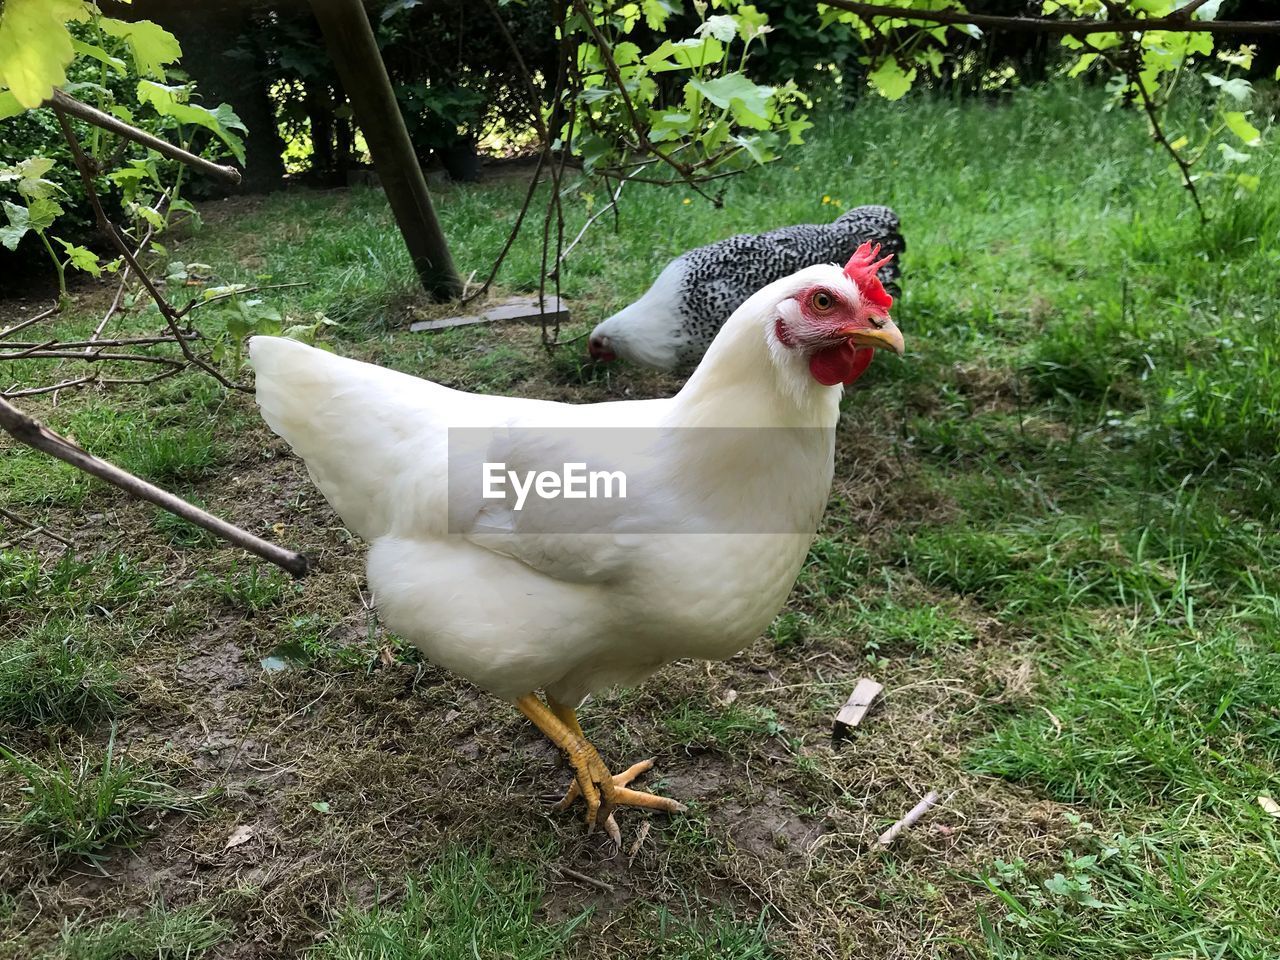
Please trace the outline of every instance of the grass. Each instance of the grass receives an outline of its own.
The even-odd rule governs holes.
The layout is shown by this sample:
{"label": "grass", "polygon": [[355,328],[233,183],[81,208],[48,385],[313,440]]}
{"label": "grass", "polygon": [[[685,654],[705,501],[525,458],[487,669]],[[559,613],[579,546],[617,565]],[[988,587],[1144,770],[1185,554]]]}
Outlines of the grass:
{"label": "grass", "polygon": [[[724,184],[724,208],[638,185],[624,192],[621,231],[599,225],[567,260],[562,278],[575,315],[565,340],[640,294],[666,258],[728,234],[835,217],[823,198],[894,205],[907,232],[904,295],[896,310],[909,358],[878,360],[846,402],[831,506],[788,607],[762,642],[726,665],[673,667],[637,691],[603,694],[583,709],[585,727],[615,766],[658,754],[643,786],[689,800],[691,815],[656,819],[629,868],[580,833],[577,818],[547,816],[530,798],[563,786],[552,760],[518,718],[404,650],[366,609],[358,546],[259,422],[250,401],[193,376],[139,389],[31,405],[54,427],[249,528],[317,555],[320,570],[300,585],[59,465],[8,447],[0,461],[0,504],[78,538],[71,556],[29,539],[0,551],[0,721],[11,758],[0,780],[2,815],[36,842],[0,868],[11,896],[0,920],[55,956],[66,921],[84,938],[143,928],[184,886],[56,880],[73,852],[106,861],[122,843],[177,876],[197,857],[207,898],[253,885],[247,908],[190,915],[257,957],[316,942],[313,957],[511,956],[808,957],[1197,958],[1261,960],[1280,942],[1280,824],[1257,801],[1280,793],[1280,297],[1280,156],[1270,138],[1255,162],[1264,187],[1240,203],[1206,180],[1214,221],[1202,229],[1134,116],[1101,110],[1098,96],[1050,88],[984,102],[862,102],[852,115],[818,117],[808,145],[785,162]],[[380,192],[285,193],[206,206],[207,224],[173,255],[211,264],[219,282],[307,282],[266,296],[290,323],[323,314],[340,321],[334,348],[466,389],[581,401],[664,395],[677,380],[628,368],[584,365],[580,342],[545,353],[526,327],[470,327],[428,336],[405,333],[407,322],[454,309],[422,301]],[[524,187],[518,180],[439,190],[436,201],[461,272],[483,271],[501,246]],[[864,674],[886,686],[854,737],[833,747],[830,716]],[[875,837],[933,787],[946,799],[884,854],[868,855]],[[540,258],[534,230],[516,244],[500,278],[507,292],[536,287]],[[112,732],[177,775],[175,785],[109,755]],[[226,782],[200,818],[160,817],[169,807]],[[587,216],[584,193],[569,191],[568,234]],[[611,893],[565,878],[563,865],[607,882]],[[630,842],[644,816],[619,817]],[[267,657],[306,669],[263,670]]]}
{"label": "grass", "polygon": [[70,924],[61,932],[60,941],[47,955],[52,960],[196,960],[225,938],[226,927],[211,916],[209,910],[198,906],[172,910],[159,905],[140,917],[123,917],[95,924],[80,922]]}
{"label": "grass", "polygon": [[35,630],[7,645],[0,654],[0,723],[22,727],[53,723],[79,725],[113,715],[122,703],[117,689],[120,675],[108,651],[99,646],[101,638],[88,635],[81,626],[60,620],[38,625]]}
{"label": "grass", "polygon": [[331,938],[308,955],[311,960],[465,960],[478,956],[502,956],[517,960],[541,960],[557,956],[582,917],[553,925],[537,918],[540,891],[536,875],[526,867],[498,868],[487,853],[448,849],[419,882],[410,880],[397,907],[351,908],[341,917]]}
{"label": "grass", "polygon": [[55,857],[97,857],[112,846],[132,843],[144,836],[156,814],[172,811],[190,812],[198,809],[203,798],[185,796],[151,772],[116,755],[113,736],[100,758],[56,756],[44,764],[0,746],[0,759],[25,782],[26,807],[18,818],[0,818],[0,826],[24,833],[46,844]]}

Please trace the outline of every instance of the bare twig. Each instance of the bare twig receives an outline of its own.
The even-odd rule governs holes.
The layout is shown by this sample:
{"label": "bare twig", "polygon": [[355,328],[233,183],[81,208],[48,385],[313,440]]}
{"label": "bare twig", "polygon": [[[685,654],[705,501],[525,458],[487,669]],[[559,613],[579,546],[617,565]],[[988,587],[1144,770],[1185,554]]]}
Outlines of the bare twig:
{"label": "bare twig", "polygon": [[0,399],[0,427],[21,443],[48,454],[119,488],[135,498],[147,501],[248,551],[280,567],[296,577],[306,576],[309,562],[305,556],[264,540],[200,509],[182,499],[90,454],[75,444],[50,430],[6,401]]}
{"label": "bare twig", "polygon": [[22,330],[40,322],[58,313],[61,308],[59,304],[54,306],[12,326],[0,331],[0,340],[3,340]]}
{"label": "bare twig", "polygon": [[85,154],[65,112],[55,105],[55,111],[64,136],[71,150],[73,160],[79,172],[100,230],[110,240],[134,274],[148,291],[163,316],[187,362],[208,374],[225,387],[251,393],[251,387],[231,381],[213,366],[196,355],[189,346],[187,337],[178,324],[180,316],[159,291],[155,284],[139,264],[106,214],[93,183],[93,167]]}
{"label": "bare twig", "polygon": [[[106,312],[95,328],[89,339],[93,341],[97,341],[112,318],[120,308],[132,269],[127,263],[121,274],[114,297]],[[149,223],[145,234],[134,250],[134,260],[145,252],[153,237],[155,226]],[[154,206],[157,211],[170,199],[167,189]],[[86,353],[90,351],[87,347]]]}
{"label": "bare twig", "polygon": [[45,103],[51,106],[60,114],[65,113],[149,148],[171,159],[177,160],[205,174],[232,185],[238,185],[241,181],[241,173],[233,167],[216,164],[133,126],[113,116],[75,99],[60,90],[55,90],[52,97]]}
{"label": "bare twig", "polygon": [[915,824],[937,803],[939,796],[938,791],[931,791],[900,820],[878,837],[876,845],[881,849],[888,847],[902,832]]}
{"label": "bare twig", "polygon": [[557,269],[564,261],[585,235],[589,229],[600,217],[611,209],[616,209],[621,192],[628,180],[624,178],[619,180],[618,186],[614,192],[610,201],[589,218],[575,237],[559,254],[557,260]]}
{"label": "bare twig", "polygon": [[1171,32],[1204,32],[1221,35],[1280,33],[1280,20],[1250,21],[1228,20],[1193,20],[1189,13],[1202,5],[1205,0],[1195,0],[1182,9],[1162,18],[1136,18],[1120,20],[1058,19],[1047,17],[1016,17],[976,14],[950,9],[927,10],[851,0],[822,0],[823,5],[854,13],[864,18],[891,18],[897,20],[953,25],[973,25],[985,29],[1076,36],[1082,36],[1099,33],[1164,31]]}
{"label": "bare twig", "polygon": [[644,820],[641,824],[635,840],[628,851],[628,867],[633,864],[642,846],[650,831],[650,821]]}
{"label": "bare twig", "polygon": [[183,307],[174,311],[176,317],[182,318],[195,309],[236,297],[263,291],[304,286],[309,285],[310,281],[297,281],[274,284],[247,286],[241,289],[233,290],[210,297],[192,300]]}
{"label": "bare twig", "polygon": [[[97,348],[153,345],[174,343],[175,339],[170,335],[159,336],[75,341],[50,341],[60,350],[87,348],[90,355]],[[5,344],[9,349],[40,348],[46,345],[27,341]],[[202,339],[198,331],[193,331],[187,334],[187,338],[191,340]]]}
{"label": "bare twig", "polygon": [[80,377],[69,379],[50,385],[21,389],[14,389],[4,392],[0,392],[0,399],[13,399],[41,395],[49,393],[55,393],[61,390],[75,388],[88,385],[97,381],[97,377],[94,373]]}
{"label": "bare twig", "polygon": [[0,361],[23,359],[31,360],[52,359],[77,359],[85,361],[110,361],[133,362],[169,365],[181,368],[187,366],[186,362],[170,357],[165,357],[147,354],[105,353],[100,350],[87,354],[73,350],[51,349],[43,349],[55,343],[51,340],[50,344],[13,354],[0,353]]}
{"label": "bare twig", "polygon": [[1123,56],[1119,58],[1121,70],[1132,87],[1136,89],[1139,100],[1149,120],[1152,138],[1170,155],[1178,169],[1183,181],[1183,185],[1190,195],[1202,225],[1207,223],[1209,219],[1201,201],[1191,169],[1191,164],[1170,142],[1162,127],[1158,109],[1142,76],[1142,54],[1137,42],[1131,35],[1122,46]]}
{"label": "bare twig", "polygon": [[565,878],[571,879],[588,885],[607,893],[613,893],[615,889],[613,885],[570,868],[562,866],[555,866],[551,868],[558,874]]}
{"label": "bare twig", "polygon": [[[41,525],[32,522],[0,506],[0,516],[18,525],[28,528],[28,533],[16,539],[21,540],[39,535],[43,535],[60,543],[69,549],[74,548],[74,544],[69,540]],[[11,541],[5,544],[0,544],[0,548],[8,547],[16,541]]]}

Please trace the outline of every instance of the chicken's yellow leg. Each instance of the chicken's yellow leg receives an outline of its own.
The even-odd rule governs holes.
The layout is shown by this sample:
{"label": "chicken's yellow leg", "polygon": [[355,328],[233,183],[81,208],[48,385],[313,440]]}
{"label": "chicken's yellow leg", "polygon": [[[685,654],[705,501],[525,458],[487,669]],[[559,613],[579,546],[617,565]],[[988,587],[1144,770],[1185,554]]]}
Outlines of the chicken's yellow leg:
{"label": "chicken's yellow leg", "polygon": [[565,752],[574,768],[576,776],[575,783],[586,800],[588,831],[594,829],[601,802],[596,782],[609,779],[608,772],[594,749],[584,738],[579,727],[575,730],[571,729],[531,692],[516,700],[515,705],[552,743]]}
{"label": "chicken's yellow leg", "polygon": [[[605,779],[595,781],[604,797],[603,803],[594,814],[597,819],[602,816],[606,831],[620,846],[620,832],[613,818],[613,810],[620,805],[637,806],[673,812],[683,812],[686,808],[677,801],[642,792],[626,789],[627,785],[655,764],[654,757],[637,763],[621,773],[614,775],[606,775]],[[585,743],[586,739],[573,707],[560,703],[548,694],[547,703],[554,716]],[[578,778],[571,783],[564,797],[556,806],[557,811],[567,809],[584,791]],[[589,822],[593,815],[589,798]]]}

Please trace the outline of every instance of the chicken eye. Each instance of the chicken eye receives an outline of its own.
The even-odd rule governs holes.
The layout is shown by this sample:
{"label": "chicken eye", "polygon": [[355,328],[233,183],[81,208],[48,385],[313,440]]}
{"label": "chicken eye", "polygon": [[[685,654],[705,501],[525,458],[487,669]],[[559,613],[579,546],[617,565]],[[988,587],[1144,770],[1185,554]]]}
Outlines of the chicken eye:
{"label": "chicken eye", "polygon": [[812,306],[818,311],[824,313],[830,311],[834,306],[834,301],[831,295],[824,291],[818,291],[813,294],[811,300]]}

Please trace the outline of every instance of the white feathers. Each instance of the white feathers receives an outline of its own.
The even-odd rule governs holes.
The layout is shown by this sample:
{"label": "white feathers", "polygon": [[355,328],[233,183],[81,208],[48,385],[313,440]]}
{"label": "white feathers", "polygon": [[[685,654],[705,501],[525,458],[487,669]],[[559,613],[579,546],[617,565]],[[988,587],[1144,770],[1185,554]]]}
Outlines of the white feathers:
{"label": "white feathers", "polygon": [[[821,387],[770,341],[777,305],[808,282],[842,282],[837,267],[816,267],[768,286],[734,313],[683,390],[673,399],[581,405],[469,394],[281,339],[257,336],[249,346],[265,420],[301,455],[320,490],[351,528],[370,541],[369,582],[387,626],[416,644],[429,659],[508,699],[542,688],[568,703],[606,685],[637,682],[674,658],[730,656],[759,635],[784,601],[804,558],[829,492],[840,387]],[[519,469],[533,460],[592,461],[605,437],[661,434],[667,438],[654,455],[665,485],[637,499],[596,502],[587,531],[566,533],[572,502],[540,504],[541,512],[519,517],[449,491],[449,428],[500,427],[485,452]]]}
{"label": "white feathers", "polygon": [[690,340],[683,322],[682,290],[688,266],[684,258],[670,262],[641,298],[597,325],[592,331],[591,338],[606,338],[613,352],[627,360],[664,370],[674,369],[681,361],[681,350]]}

